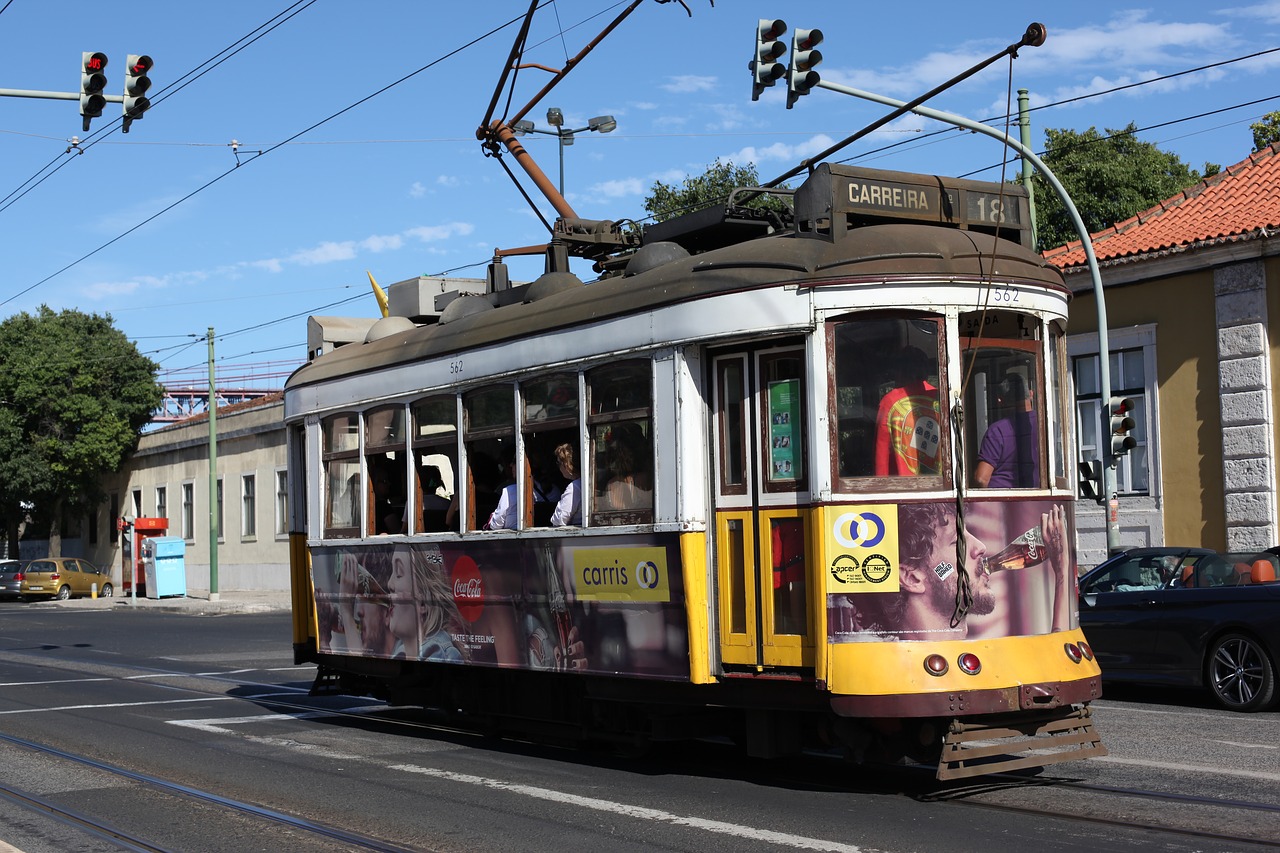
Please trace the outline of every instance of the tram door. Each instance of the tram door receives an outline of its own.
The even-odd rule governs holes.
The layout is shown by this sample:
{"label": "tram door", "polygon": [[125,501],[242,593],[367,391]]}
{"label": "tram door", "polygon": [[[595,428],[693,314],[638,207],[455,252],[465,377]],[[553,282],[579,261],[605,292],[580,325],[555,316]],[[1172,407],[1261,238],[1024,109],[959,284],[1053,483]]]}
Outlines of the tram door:
{"label": "tram door", "polygon": [[805,365],[803,348],[774,348],[720,354],[712,358],[715,425],[712,438],[714,462],[715,555],[718,579],[718,613],[721,659],[724,664],[763,667],[813,666],[812,617],[809,590],[814,580],[810,572],[807,502]]}

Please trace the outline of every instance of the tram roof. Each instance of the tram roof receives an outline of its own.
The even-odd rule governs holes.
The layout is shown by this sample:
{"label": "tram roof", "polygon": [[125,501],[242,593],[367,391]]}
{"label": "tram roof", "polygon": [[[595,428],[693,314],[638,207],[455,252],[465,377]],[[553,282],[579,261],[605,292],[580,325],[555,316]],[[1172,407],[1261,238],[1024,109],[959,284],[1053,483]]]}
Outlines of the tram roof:
{"label": "tram roof", "polygon": [[[416,325],[399,316],[375,321],[365,343],[350,343],[324,354],[296,370],[286,387],[299,387],[395,365],[436,358],[612,318],[640,314],[664,306],[760,288],[802,284],[814,286],[847,281],[920,282],[931,280],[1017,280],[1065,291],[1060,272],[1029,247],[982,230],[966,230],[949,223],[864,219],[840,219],[851,206],[846,197],[849,177],[877,173],[901,184],[901,179],[928,177],[823,166],[797,191],[797,219],[809,215],[800,233],[790,232],[752,239],[693,255],[675,241],[650,242],[635,252],[623,273],[585,284],[569,273],[548,273],[534,282],[497,294],[460,296],[446,308],[439,322]],[[968,189],[989,190],[994,185],[963,182]],[[1022,189],[1013,187],[1010,197],[1026,201]],[[1008,229],[1009,236],[1022,239],[1018,229]],[[932,179],[935,187],[943,187],[942,179]]]}

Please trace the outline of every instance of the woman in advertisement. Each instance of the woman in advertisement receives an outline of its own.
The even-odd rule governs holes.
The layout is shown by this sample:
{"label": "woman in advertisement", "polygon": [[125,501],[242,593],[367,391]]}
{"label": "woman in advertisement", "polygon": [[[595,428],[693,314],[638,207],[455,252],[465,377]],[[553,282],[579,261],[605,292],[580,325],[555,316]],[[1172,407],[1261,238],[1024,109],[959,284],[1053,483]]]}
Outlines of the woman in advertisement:
{"label": "woman in advertisement", "polygon": [[465,648],[455,643],[452,635],[459,630],[461,620],[442,565],[431,565],[424,550],[398,546],[392,554],[392,569],[387,588],[390,598],[388,623],[391,634],[395,637],[393,657],[436,661],[463,662],[466,658]]}

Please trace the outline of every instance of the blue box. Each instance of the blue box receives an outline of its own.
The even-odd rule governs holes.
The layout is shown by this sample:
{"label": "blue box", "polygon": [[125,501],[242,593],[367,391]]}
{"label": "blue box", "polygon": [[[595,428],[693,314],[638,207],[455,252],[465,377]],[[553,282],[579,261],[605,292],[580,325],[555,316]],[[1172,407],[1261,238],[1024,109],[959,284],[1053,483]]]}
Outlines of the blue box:
{"label": "blue box", "polygon": [[154,599],[166,597],[186,597],[185,560],[185,541],[180,537],[153,537],[143,541],[143,558],[145,573],[146,597]]}

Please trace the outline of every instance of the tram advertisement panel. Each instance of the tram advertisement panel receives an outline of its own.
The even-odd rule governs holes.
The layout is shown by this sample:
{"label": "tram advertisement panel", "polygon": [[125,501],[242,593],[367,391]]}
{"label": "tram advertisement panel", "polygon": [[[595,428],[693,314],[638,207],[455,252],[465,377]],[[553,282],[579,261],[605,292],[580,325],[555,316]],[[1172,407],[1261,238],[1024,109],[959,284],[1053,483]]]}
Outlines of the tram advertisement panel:
{"label": "tram advertisement panel", "polygon": [[[964,501],[963,518],[964,542],[958,551],[959,531],[955,501],[825,507],[822,516],[828,635],[830,643],[891,640],[937,640],[1042,634],[1077,627],[1073,504],[1068,501],[1038,500],[1006,501]],[[963,567],[957,565],[957,553],[963,553]]]}
{"label": "tram advertisement panel", "polygon": [[312,573],[316,596],[320,652],[511,667],[687,679],[689,671],[686,615],[677,539],[673,536],[613,536],[586,538],[443,542],[356,543],[312,548]]}

